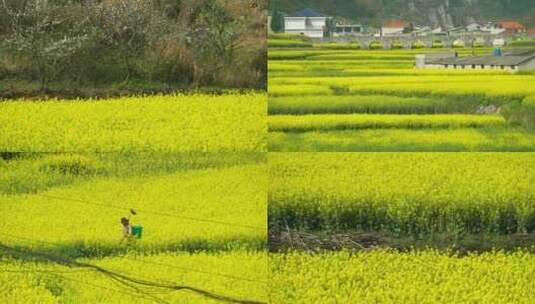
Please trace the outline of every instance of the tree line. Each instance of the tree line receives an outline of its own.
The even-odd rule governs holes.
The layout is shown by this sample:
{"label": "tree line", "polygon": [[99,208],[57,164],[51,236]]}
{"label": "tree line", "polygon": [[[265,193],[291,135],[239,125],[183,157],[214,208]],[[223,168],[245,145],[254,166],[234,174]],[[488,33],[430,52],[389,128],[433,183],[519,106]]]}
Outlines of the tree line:
{"label": "tree line", "polygon": [[99,86],[120,83],[162,83],[186,88],[208,86],[232,88],[264,88],[266,84],[267,66],[265,1],[237,0],[230,1],[222,0],[0,0],[0,79],[19,79],[38,82],[41,89],[45,90],[54,82],[65,82],[88,86]]}

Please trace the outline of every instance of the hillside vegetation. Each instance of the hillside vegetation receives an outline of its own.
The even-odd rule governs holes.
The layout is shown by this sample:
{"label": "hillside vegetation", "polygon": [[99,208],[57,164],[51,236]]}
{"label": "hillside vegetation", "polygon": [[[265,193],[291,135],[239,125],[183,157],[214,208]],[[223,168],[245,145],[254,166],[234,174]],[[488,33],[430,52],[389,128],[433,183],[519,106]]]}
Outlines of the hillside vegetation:
{"label": "hillside vegetation", "polygon": [[437,25],[458,25],[474,21],[509,19],[517,19],[529,25],[535,25],[535,7],[531,0],[406,0],[384,0],[380,1],[368,0],[309,0],[287,1],[276,0],[270,3],[272,9],[276,9],[289,13],[308,7],[327,14],[349,18],[375,25],[380,24],[381,17],[390,18],[402,18],[416,23]]}
{"label": "hillside vegetation", "polygon": [[[75,96],[118,94],[124,88],[128,93],[135,89],[144,93],[152,91],[167,92],[171,90],[201,87],[238,88],[265,88],[266,67],[265,14],[262,5],[251,7],[248,0],[242,0],[229,2],[220,0],[148,1],[131,0],[117,1],[108,0],[98,1],[53,0],[47,1],[32,0],[26,1],[7,0],[0,2],[0,97],[25,96],[35,92],[66,91]],[[91,90],[105,91],[100,93],[84,93]]]}

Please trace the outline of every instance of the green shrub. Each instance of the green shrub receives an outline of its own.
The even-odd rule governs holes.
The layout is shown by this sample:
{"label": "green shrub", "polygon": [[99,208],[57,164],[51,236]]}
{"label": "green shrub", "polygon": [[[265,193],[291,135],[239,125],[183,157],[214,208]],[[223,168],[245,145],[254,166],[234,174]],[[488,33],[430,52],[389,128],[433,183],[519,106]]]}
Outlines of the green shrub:
{"label": "green shrub", "polygon": [[465,46],[465,45],[464,41],[460,40],[457,40],[453,42],[453,48],[464,48]]}
{"label": "green shrub", "polygon": [[440,40],[435,40],[434,42],[433,40],[432,48],[442,48],[444,47],[444,43]]}
{"label": "green shrub", "polygon": [[314,47],[321,49],[341,50],[358,50],[362,47],[357,43],[340,43],[330,42],[332,43],[320,44],[314,45]]}
{"label": "green shrub", "polygon": [[273,48],[308,48],[313,46],[311,45],[313,44],[298,40],[293,40],[273,39],[268,39],[268,47]]}
{"label": "green shrub", "polygon": [[502,114],[509,124],[516,126],[521,126],[528,129],[535,129],[535,94],[527,97],[521,102],[516,102],[510,103],[506,105],[502,108]]}
{"label": "green shrub", "polygon": [[275,40],[295,40],[300,41],[311,42],[312,40],[308,37],[304,35],[291,34],[285,33],[273,33],[268,35],[268,39]]}
{"label": "green shrub", "polygon": [[380,41],[372,41],[369,46],[370,49],[383,49],[384,47],[383,43]]}
{"label": "green shrub", "polygon": [[411,47],[413,49],[420,49],[425,48],[425,44],[421,41],[417,41],[413,43]]}
{"label": "green shrub", "polygon": [[513,41],[510,45],[510,46],[517,47],[535,47],[535,39],[523,39],[521,40]]}
{"label": "green shrub", "polygon": [[401,41],[394,41],[391,46],[392,49],[402,49],[403,47],[403,45]]}

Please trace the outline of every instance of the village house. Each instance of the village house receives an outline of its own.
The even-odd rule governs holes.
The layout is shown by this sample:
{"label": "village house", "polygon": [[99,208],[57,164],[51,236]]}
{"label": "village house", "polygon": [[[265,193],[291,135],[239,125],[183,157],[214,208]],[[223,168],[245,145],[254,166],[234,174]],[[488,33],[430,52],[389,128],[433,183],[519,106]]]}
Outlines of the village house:
{"label": "village house", "polygon": [[504,34],[509,35],[514,35],[518,34],[525,33],[526,29],[522,24],[516,21],[503,21],[501,22],[497,22],[494,26],[498,29],[502,29]]}
{"label": "village house", "polygon": [[365,32],[365,29],[363,25],[359,24],[355,24],[352,22],[348,20],[342,19],[337,22],[335,26],[333,35],[334,37],[347,36],[356,35],[361,34]]}
{"label": "village house", "polygon": [[533,29],[528,30],[527,34],[529,35],[527,36],[534,37],[535,37],[535,28],[531,28]]}
{"label": "village house", "polygon": [[436,27],[438,28],[432,29],[431,34],[435,36],[448,36],[449,32],[441,27]]}
{"label": "village house", "polygon": [[410,24],[408,22],[401,20],[390,20],[383,25],[381,29],[381,34],[384,36],[394,35],[398,35],[403,34],[406,30],[410,28]]}
{"label": "village house", "polygon": [[484,70],[528,71],[535,71],[535,49],[523,49],[506,51],[502,52],[498,47],[493,53],[485,56],[475,56],[459,58],[456,53],[430,54],[416,55],[416,68],[425,69],[461,69]]}
{"label": "village house", "polygon": [[484,26],[478,23],[471,23],[466,26],[466,30],[469,32],[479,32],[483,31]]}
{"label": "village house", "polygon": [[498,27],[497,24],[491,22],[483,23],[479,23],[475,22],[477,23],[472,23],[466,26],[465,28],[467,32],[472,33],[482,33],[486,34],[497,35],[501,34],[505,32],[505,29]]}
{"label": "village house", "polygon": [[413,30],[411,34],[414,36],[427,36],[431,34],[433,29],[429,26],[420,26],[422,27],[416,26]]}
{"label": "village house", "polygon": [[327,35],[328,27],[328,23],[331,18],[310,9],[304,9],[297,12],[291,16],[284,17],[284,25],[285,33],[292,34],[304,35],[313,38],[322,38]]}

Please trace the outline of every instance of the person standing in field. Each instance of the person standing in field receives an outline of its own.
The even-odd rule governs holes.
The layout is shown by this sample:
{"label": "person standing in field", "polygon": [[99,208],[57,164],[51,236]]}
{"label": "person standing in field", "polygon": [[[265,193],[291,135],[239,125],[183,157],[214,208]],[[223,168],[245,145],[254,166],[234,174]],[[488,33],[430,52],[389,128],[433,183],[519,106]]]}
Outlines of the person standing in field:
{"label": "person standing in field", "polygon": [[132,239],[132,227],[131,227],[129,218],[123,217],[120,222],[121,222],[122,226],[123,238],[121,239],[121,243],[126,240],[128,241]]}

